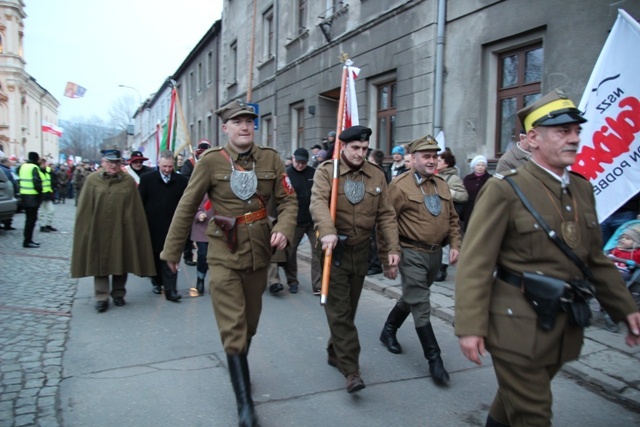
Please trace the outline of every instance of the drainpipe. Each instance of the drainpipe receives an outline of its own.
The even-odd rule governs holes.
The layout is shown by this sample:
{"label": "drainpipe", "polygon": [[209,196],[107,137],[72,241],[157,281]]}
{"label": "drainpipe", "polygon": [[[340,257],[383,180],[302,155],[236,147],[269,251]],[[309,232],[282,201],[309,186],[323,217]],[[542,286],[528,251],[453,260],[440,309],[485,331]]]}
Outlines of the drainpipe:
{"label": "drainpipe", "polygon": [[437,21],[436,23],[437,29],[435,71],[434,104],[433,129],[433,136],[438,135],[443,126],[442,121],[442,107],[443,89],[444,67],[444,56],[446,12],[446,0],[438,0],[437,13]]}

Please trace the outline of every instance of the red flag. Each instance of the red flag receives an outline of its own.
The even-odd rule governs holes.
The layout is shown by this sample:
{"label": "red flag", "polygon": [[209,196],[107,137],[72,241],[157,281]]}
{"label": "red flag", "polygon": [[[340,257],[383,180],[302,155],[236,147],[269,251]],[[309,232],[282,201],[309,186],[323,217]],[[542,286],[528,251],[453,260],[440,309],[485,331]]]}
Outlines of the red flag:
{"label": "red flag", "polygon": [[50,133],[59,137],[62,137],[63,131],[63,129],[54,125],[43,120],[42,123],[42,132],[45,132]]}

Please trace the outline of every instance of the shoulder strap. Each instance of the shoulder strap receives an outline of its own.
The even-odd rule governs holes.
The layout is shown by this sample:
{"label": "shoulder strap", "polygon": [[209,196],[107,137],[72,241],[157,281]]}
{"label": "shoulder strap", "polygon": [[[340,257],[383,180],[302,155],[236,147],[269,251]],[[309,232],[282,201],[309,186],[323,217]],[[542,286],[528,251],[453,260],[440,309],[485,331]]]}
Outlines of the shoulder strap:
{"label": "shoulder strap", "polygon": [[564,254],[568,256],[581,271],[587,279],[594,282],[595,278],[589,269],[584,263],[572,250],[565,242],[560,239],[556,232],[552,230],[540,215],[530,203],[519,187],[513,180],[511,177],[503,177],[512,187],[517,196],[518,196],[525,207],[542,227],[552,241],[562,250]]}

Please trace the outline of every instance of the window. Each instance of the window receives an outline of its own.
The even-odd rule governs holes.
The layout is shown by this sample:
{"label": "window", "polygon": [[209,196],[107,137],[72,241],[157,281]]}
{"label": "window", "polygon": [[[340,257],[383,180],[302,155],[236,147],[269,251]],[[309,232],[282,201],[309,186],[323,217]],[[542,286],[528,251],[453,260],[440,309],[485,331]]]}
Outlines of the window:
{"label": "window", "polygon": [[270,115],[262,117],[262,145],[269,147],[274,147],[272,140],[272,120]]}
{"label": "window", "polygon": [[214,70],[213,65],[213,52],[209,51],[207,55],[207,83],[209,84],[212,82],[213,78],[213,74]]}
{"label": "window", "polygon": [[510,143],[515,140],[521,128],[517,115],[517,111],[537,101],[541,95],[541,85],[543,66],[543,49],[541,44],[536,44],[505,52],[498,55],[497,113],[496,154],[500,155],[506,151]]}
{"label": "window", "polygon": [[230,44],[230,53],[229,74],[231,79],[230,83],[233,84],[237,82],[237,39]]}
{"label": "window", "polygon": [[304,106],[303,102],[298,104],[292,105],[291,110],[291,152],[293,152],[296,148],[304,146]]}
{"label": "window", "polygon": [[204,138],[202,124],[202,120],[199,119],[197,122],[197,134],[198,138],[197,141],[199,141]]}
{"label": "window", "polygon": [[195,95],[196,83],[194,73],[195,72],[191,71],[189,73],[189,98],[193,98]]}
{"label": "window", "polygon": [[297,0],[297,18],[296,22],[297,26],[297,34],[302,34],[306,30],[307,12],[307,0]]}
{"label": "window", "polygon": [[213,123],[212,115],[208,115],[207,118],[207,132],[206,139],[210,141],[213,147],[214,142],[214,138]]}
{"label": "window", "polygon": [[385,152],[386,155],[390,155],[392,149],[395,145],[396,109],[396,91],[397,85],[396,81],[392,81],[376,86],[377,92],[377,106],[376,110],[377,124],[377,134],[378,148]]}
{"label": "window", "polygon": [[198,92],[200,92],[204,89],[205,85],[205,74],[204,72],[202,62],[198,63],[198,80],[199,78]]}
{"label": "window", "polygon": [[270,7],[263,15],[263,39],[264,43],[263,54],[264,59],[267,60],[274,56],[274,37],[273,24],[274,26],[273,17],[273,7]]}

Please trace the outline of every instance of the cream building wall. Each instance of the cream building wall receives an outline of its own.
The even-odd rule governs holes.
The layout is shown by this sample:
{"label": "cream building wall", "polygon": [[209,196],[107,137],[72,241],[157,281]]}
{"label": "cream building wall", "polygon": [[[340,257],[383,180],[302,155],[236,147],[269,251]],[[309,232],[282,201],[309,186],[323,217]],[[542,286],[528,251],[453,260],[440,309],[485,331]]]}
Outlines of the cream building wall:
{"label": "cream building wall", "polygon": [[20,0],[0,1],[0,149],[8,156],[14,155],[20,158],[26,158],[28,151],[34,151],[54,162],[58,163],[59,151],[59,138],[54,135],[41,132],[41,120],[58,125],[57,110],[60,103],[43,87],[25,71],[26,62],[23,49],[24,21],[26,17],[24,1]]}

